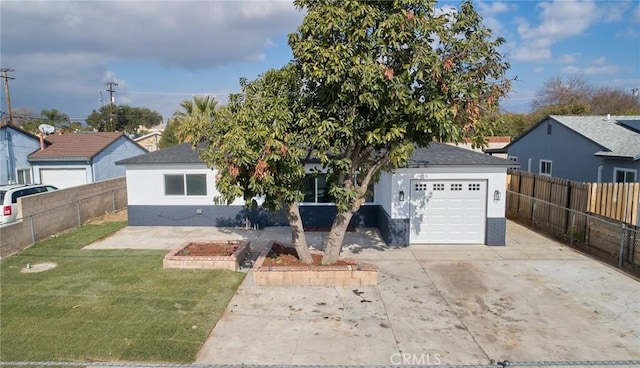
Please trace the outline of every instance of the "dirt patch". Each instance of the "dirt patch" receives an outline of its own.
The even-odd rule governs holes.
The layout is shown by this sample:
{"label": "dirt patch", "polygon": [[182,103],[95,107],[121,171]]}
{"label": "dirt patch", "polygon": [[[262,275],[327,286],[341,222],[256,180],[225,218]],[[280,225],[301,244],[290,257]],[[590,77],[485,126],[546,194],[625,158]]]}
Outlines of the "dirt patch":
{"label": "dirt patch", "polygon": [[[296,249],[279,243],[274,243],[270,251],[264,261],[262,266],[302,266],[307,265],[299,259]],[[317,266],[321,265],[322,254],[312,253],[313,265]],[[357,263],[352,260],[337,260],[339,261],[330,266],[354,265]]]}
{"label": "dirt patch", "polygon": [[85,223],[89,224],[101,224],[107,222],[120,222],[129,220],[128,219],[127,211],[128,210],[124,209],[119,211],[105,214],[101,216],[91,219]]}
{"label": "dirt patch", "polygon": [[54,268],[57,267],[57,264],[52,262],[45,262],[47,263],[32,264],[28,264],[24,267],[22,268],[20,272],[25,273],[37,273],[46,271]]}
{"label": "dirt patch", "polygon": [[193,242],[175,255],[180,256],[212,256],[210,257],[219,256],[230,256],[239,248],[240,244],[239,242],[230,241],[228,242]]}

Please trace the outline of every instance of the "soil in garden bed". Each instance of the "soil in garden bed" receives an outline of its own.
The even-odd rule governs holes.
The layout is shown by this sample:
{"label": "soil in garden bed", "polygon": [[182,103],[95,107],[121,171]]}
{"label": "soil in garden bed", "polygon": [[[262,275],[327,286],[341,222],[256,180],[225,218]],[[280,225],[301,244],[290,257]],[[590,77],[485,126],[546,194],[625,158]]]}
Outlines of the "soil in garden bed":
{"label": "soil in garden bed", "polygon": [[[295,248],[289,247],[278,243],[274,243],[269,253],[262,264],[264,266],[306,266],[306,264],[300,261]],[[322,254],[316,254],[312,253],[313,262],[312,264],[316,266],[321,266]],[[344,266],[345,265],[355,265],[357,262],[350,260],[343,260],[341,259],[332,265]]]}
{"label": "soil in garden bed", "polygon": [[212,257],[217,256],[231,256],[233,253],[240,245],[238,242],[193,242],[176,254],[178,256],[208,256]]}

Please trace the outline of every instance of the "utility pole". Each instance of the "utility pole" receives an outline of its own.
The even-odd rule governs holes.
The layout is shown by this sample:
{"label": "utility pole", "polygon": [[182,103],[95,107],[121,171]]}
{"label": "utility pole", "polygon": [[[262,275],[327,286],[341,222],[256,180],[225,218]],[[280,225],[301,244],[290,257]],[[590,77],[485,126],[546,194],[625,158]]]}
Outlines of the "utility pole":
{"label": "utility pole", "polygon": [[5,79],[4,80],[4,84],[6,96],[7,107],[9,115],[9,125],[13,125],[13,117],[10,98],[9,87],[8,80],[12,79],[16,79],[7,75],[8,72],[12,72],[15,70],[7,68],[2,68],[0,71],[2,74],[1,78]]}
{"label": "utility pole", "polygon": [[109,113],[110,131],[114,131],[113,126],[113,110],[115,99],[113,95],[114,91],[115,93],[114,87],[119,85],[117,83],[113,82],[107,82],[106,84],[108,87],[107,91],[108,91],[110,96],[109,107]]}

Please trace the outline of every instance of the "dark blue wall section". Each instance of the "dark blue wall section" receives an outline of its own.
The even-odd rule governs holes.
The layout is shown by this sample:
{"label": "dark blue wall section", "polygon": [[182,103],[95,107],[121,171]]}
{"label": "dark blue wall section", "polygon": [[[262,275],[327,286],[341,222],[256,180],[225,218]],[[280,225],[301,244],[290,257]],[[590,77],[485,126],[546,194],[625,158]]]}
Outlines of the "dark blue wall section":
{"label": "dark blue wall section", "polygon": [[410,224],[409,219],[391,219],[385,210],[379,205],[378,218],[378,229],[383,240],[390,246],[408,246],[409,244]]}
{"label": "dark blue wall section", "polygon": [[[268,226],[289,226],[285,211],[271,212],[261,208],[247,208],[243,206],[159,206],[135,205],[128,207],[128,222],[130,226],[207,226],[236,227],[243,226],[248,219],[251,225],[257,224],[261,228]],[[313,206],[300,206],[300,213],[305,226],[320,227],[330,227],[337,212],[335,206],[327,205],[315,205]],[[351,227],[377,227],[379,206],[375,205],[367,205],[362,207],[353,217],[350,223]]]}
{"label": "dark blue wall section", "polygon": [[[270,212],[262,208],[249,209],[243,206],[156,206],[136,205],[128,207],[128,222],[130,226],[204,226],[237,227],[244,226],[246,219],[253,225],[257,225],[261,228],[268,226],[288,226],[288,222],[284,211]],[[377,227],[384,241],[390,246],[408,246],[410,239],[410,224],[409,219],[392,219],[380,205],[367,205],[361,207],[350,222],[350,227]],[[337,211],[334,205],[315,205],[313,206],[301,206],[300,211],[304,225],[310,227],[330,227]],[[506,218],[487,218],[486,239],[486,245],[505,246],[506,228]]]}
{"label": "dark blue wall section", "polygon": [[506,218],[487,218],[486,227],[486,245],[493,246],[502,246],[506,245]]}

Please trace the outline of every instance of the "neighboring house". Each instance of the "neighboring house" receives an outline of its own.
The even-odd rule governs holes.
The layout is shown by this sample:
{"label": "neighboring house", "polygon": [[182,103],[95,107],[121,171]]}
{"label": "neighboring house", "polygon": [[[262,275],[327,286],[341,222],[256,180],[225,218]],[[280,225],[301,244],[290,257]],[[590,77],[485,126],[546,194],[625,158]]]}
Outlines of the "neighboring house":
{"label": "neighboring house", "polygon": [[115,165],[115,162],[121,160],[146,153],[143,148],[121,132],[79,132],[75,133],[57,134],[47,136],[46,139],[49,144],[43,149],[39,149],[28,156],[28,160],[33,169],[34,182],[52,185],[61,188],[71,187],[118,177],[125,176],[125,171],[123,167]]}
{"label": "neighboring house", "polygon": [[162,132],[155,131],[139,137],[133,140],[143,147],[149,152],[157,151],[159,148],[159,144],[162,134]]}
{"label": "neighboring house", "polygon": [[31,167],[31,165],[28,161],[28,155],[40,148],[40,138],[14,125],[4,123],[0,125],[0,185],[13,184],[29,184],[34,183]]}
{"label": "neighboring house", "polygon": [[[489,153],[497,150],[499,151],[512,141],[510,136],[490,136],[485,138],[487,143],[487,147],[477,148],[473,148],[471,143],[467,142],[457,143],[446,143],[452,145],[471,150],[478,152],[484,152]],[[495,154],[491,154],[497,157],[507,158],[506,153],[499,153]]]}
{"label": "neighboring house", "polygon": [[[405,245],[423,243],[469,243],[493,245],[504,245],[506,228],[505,209],[506,171],[513,162],[449,145],[433,142],[428,149],[417,149],[406,168],[397,169],[394,173],[382,173],[380,180],[374,187],[373,198],[362,206],[351,222],[350,226],[367,227],[378,227],[382,236],[389,245]],[[264,226],[287,225],[286,217],[282,212],[274,213],[263,210],[246,208],[241,198],[228,206],[215,204],[214,199],[219,193],[215,187],[216,169],[207,168],[188,143],[120,161],[116,164],[126,166],[129,226],[243,226],[248,223]],[[299,209],[305,226],[318,227],[329,227],[337,210],[326,195],[326,183],[323,175],[316,178],[309,176],[304,181],[305,198]],[[314,165],[307,165],[307,171],[311,171]]]}
{"label": "neighboring house", "polygon": [[565,116],[551,115],[536,124],[504,148],[503,152],[507,153],[509,159],[520,163],[520,169],[537,174],[563,178],[581,182],[634,182],[639,180],[638,173],[640,166],[640,116]]}

